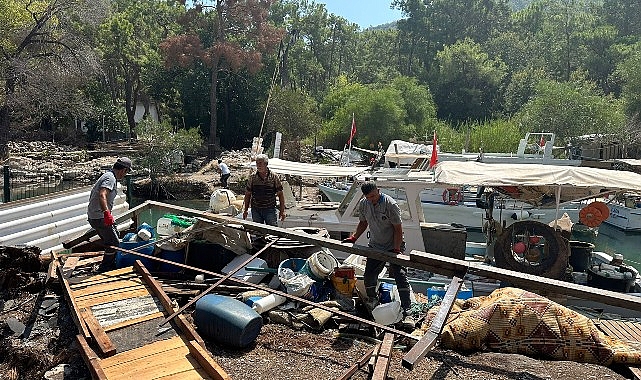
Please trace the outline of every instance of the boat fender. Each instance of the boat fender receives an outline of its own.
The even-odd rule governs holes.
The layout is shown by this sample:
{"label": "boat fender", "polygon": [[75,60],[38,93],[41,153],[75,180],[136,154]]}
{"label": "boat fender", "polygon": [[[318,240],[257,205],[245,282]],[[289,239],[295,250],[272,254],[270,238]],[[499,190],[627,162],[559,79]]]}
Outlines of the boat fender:
{"label": "boat fender", "polygon": [[579,221],[586,226],[591,227],[596,227],[600,225],[605,219],[599,208],[595,207],[591,205],[588,205],[580,210],[579,215]]}

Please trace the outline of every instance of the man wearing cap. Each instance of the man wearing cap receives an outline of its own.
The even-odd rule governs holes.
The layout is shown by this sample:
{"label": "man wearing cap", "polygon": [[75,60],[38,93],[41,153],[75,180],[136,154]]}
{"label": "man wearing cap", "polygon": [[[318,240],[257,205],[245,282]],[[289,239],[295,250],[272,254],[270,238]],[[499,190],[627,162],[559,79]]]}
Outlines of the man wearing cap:
{"label": "man wearing cap", "polygon": [[119,246],[119,239],[115,224],[114,218],[111,212],[117,193],[117,181],[123,179],[132,167],[132,161],[126,157],[121,157],[116,160],[111,170],[107,171],[97,180],[92,189],[90,194],[88,208],[88,221],[91,227],[94,228],[105,246],[105,250],[103,258],[98,270],[101,272],[108,271],[115,268],[115,250],[109,246]]}

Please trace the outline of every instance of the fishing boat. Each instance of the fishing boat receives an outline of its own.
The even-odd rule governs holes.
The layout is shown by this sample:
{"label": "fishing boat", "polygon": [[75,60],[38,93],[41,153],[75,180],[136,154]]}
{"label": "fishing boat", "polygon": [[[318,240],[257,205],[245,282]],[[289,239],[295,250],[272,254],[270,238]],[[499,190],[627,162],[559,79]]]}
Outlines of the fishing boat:
{"label": "fishing boat", "polygon": [[609,209],[609,217],[604,221],[605,223],[616,227],[624,231],[641,231],[641,194],[629,192],[625,192],[614,195],[608,200],[607,205]]}

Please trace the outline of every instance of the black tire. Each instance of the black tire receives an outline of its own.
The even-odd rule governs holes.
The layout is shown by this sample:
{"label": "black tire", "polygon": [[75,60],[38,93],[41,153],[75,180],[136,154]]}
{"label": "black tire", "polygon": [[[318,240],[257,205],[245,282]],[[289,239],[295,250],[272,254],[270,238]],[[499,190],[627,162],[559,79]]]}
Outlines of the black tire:
{"label": "black tire", "polygon": [[[500,268],[556,279],[563,279],[568,265],[569,253],[568,241],[552,228],[545,224],[534,221],[522,221],[514,223],[505,229],[503,233],[497,238],[494,249],[494,255],[496,266]],[[532,261],[518,257],[518,254],[513,251],[513,244],[517,241],[521,241],[523,237],[536,236],[540,237],[543,243],[537,245],[533,245],[532,248],[536,248],[540,254],[540,260]],[[530,245],[529,240],[526,244],[526,247]]]}

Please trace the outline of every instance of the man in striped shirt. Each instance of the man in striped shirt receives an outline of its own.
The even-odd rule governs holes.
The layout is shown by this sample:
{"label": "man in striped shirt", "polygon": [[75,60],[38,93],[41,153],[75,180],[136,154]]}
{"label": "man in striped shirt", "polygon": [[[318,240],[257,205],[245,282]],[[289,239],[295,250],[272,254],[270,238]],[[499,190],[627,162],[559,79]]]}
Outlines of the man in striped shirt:
{"label": "man in striped shirt", "polygon": [[278,196],[280,209],[279,216],[281,220],[285,220],[285,204],[283,192],[283,187],[278,177],[268,169],[268,157],[264,154],[259,154],[256,158],[256,162],[257,172],[252,174],[248,179],[245,193],[243,219],[247,219],[248,211],[251,204],[251,215],[254,222],[277,226],[276,203],[276,196]]}

